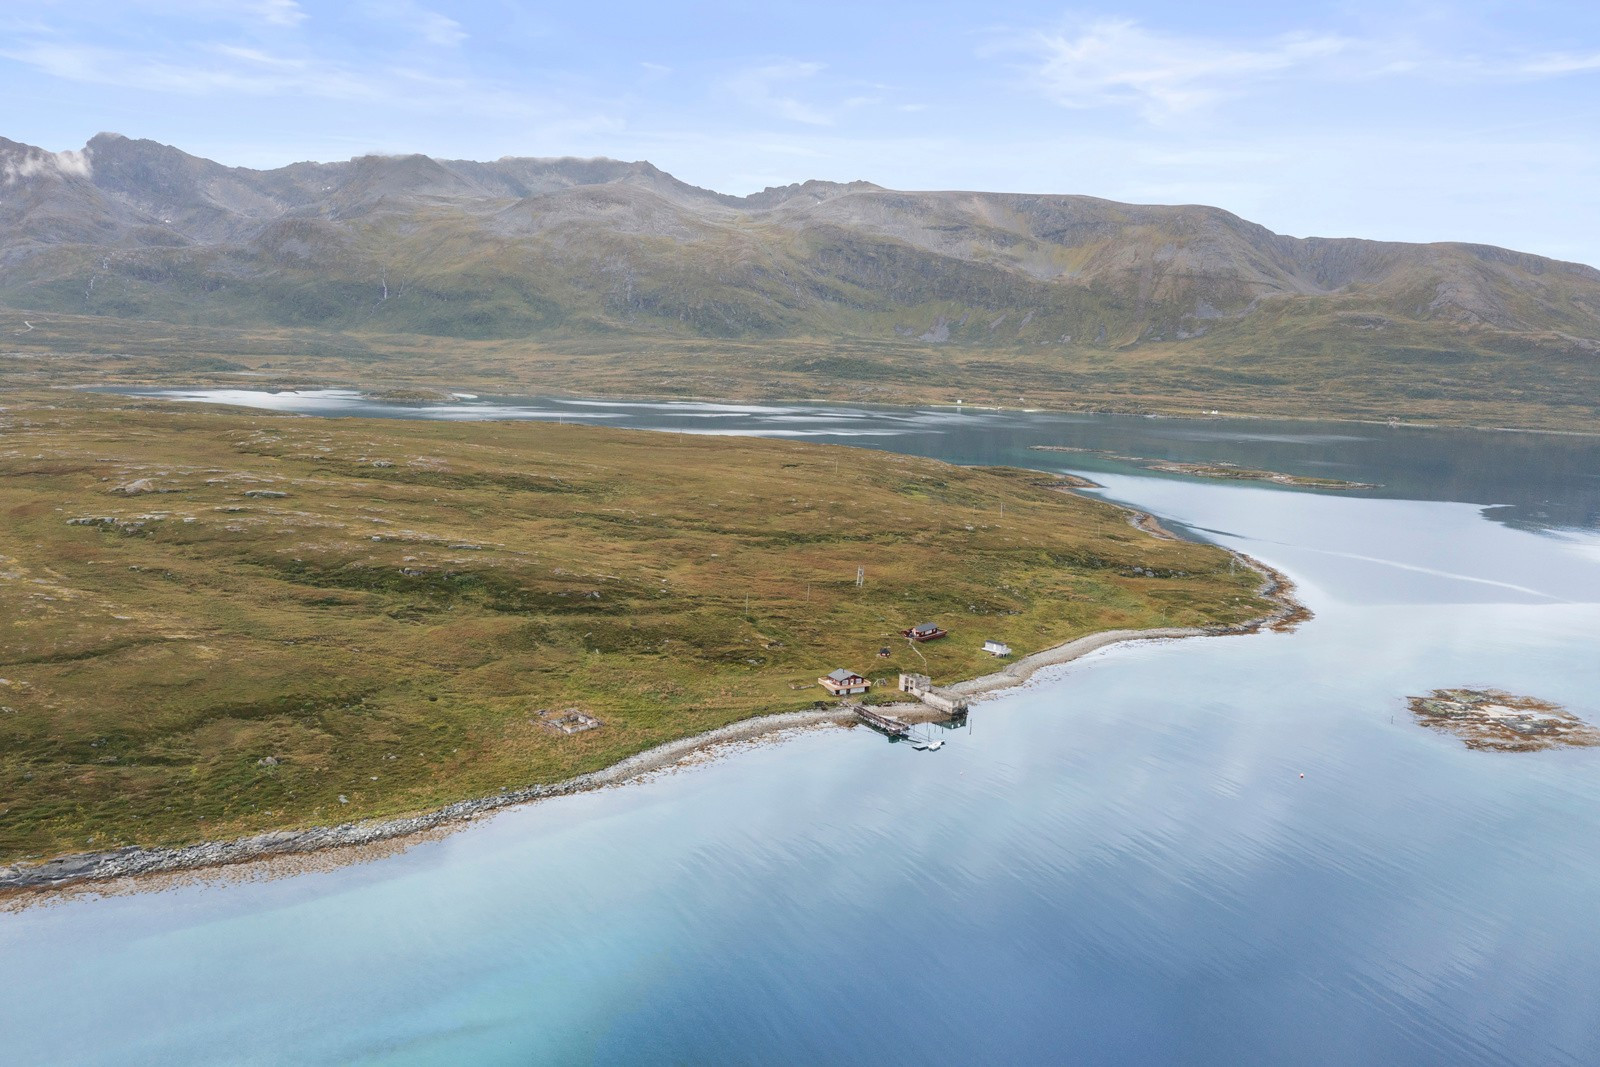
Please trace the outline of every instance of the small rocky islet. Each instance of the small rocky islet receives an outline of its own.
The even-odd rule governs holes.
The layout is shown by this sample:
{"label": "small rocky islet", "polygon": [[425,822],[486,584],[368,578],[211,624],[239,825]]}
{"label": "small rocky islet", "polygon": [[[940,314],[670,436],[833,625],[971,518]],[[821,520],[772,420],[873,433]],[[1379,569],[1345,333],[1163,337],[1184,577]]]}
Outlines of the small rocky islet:
{"label": "small rocky islet", "polygon": [[1454,734],[1469,748],[1488,751],[1521,752],[1566,747],[1600,746],[1600,730],[1558,705],[1532,697],[1514,695],[1497,689],[1438,689],[1427,695],[1407,698],[1411,710],[1420,725]]}

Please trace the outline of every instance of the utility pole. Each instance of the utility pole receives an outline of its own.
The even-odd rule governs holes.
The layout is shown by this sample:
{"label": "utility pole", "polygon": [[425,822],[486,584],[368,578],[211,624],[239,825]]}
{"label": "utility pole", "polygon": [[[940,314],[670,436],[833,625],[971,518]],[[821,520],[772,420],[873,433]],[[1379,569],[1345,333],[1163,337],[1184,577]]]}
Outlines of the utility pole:
{"label": "utility pole", "polygon": [[864,566],[858,566],[855,584],[857,588],[862,588],[864,584]]}

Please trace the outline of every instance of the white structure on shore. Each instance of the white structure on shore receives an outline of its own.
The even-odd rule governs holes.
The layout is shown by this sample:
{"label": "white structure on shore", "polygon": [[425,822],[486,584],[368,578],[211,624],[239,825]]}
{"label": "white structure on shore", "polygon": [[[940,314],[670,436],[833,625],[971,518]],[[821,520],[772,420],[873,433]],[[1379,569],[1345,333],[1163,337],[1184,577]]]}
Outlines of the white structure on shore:
{"label": "white structure on shore", "polygon": [[902,691],[914,696],[930,707],[953,715],[965,712],[968,707],[968,700],[934,686],[929,676],[915,673],[902,673],[899,677],[899,687]]}
{"label": "white structure on shore", "polygon": [[1012,655],[1012,649],[1006,644],[1002,642],[993,640],[986,640],[983,646],[983,650],[998,657],[1006,657]]}

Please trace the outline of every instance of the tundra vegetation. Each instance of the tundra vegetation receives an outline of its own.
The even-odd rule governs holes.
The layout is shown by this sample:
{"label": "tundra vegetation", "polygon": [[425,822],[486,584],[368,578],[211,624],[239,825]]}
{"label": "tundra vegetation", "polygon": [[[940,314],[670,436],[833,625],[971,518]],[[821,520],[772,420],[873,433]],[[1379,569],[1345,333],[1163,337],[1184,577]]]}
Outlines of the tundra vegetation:
{"label": "tundra vegetation", "polygon": [[[1131,527],[1123,511],[1043,485],[1037,471],[959,468],[924,459],[784,441],[694,437],[543,424],[333,420],[212,410],[63,392],[7,395],[0,428],[0,863],[127,845],[165,845],[410,812],[593,770],[648,747],[756,714],[803,708],[823,697],[815,677],[839,665],[879,678],[914,669],[946,682],[993,669],[982,640],[1003,640],[1023,655],[1101,629],[1241,623],[1271,609],[1256,594],[1257,577],[1216,547],[1155,539]],[[950,639],[914,649],[897,632],[925,620],[950,628]]]}

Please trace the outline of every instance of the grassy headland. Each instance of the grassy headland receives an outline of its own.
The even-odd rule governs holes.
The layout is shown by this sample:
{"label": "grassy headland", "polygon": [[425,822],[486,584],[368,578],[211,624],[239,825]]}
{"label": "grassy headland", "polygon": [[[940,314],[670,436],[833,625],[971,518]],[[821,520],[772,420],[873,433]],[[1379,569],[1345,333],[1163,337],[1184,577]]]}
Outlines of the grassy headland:
{"label": "grassy headland", "polygon": [[[1215,548],[1146,537],[1115,508],[1042,487],[1037,472],[953,467],[932,461],[837,447],[533,424],[318,420],[55,393],[7,396],[0,424],[0,863],[133,844],[164,845],[407,812],[590,771],[648,747],[759,713],[802,708],[823,697],[815,677],[839,665],[879,678],[916,668],[947,682],[993,669],[980,642],[996,637],[1024,654],[1097,630],[1237,622],[1269,610],[1254,594],[1257,578]],[[913,650],[896,631],[929,619],[950,628],[952,638]],[[575,706],[605,725],[568,735],[538,717]]]}

